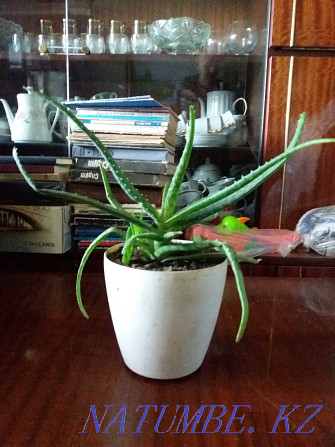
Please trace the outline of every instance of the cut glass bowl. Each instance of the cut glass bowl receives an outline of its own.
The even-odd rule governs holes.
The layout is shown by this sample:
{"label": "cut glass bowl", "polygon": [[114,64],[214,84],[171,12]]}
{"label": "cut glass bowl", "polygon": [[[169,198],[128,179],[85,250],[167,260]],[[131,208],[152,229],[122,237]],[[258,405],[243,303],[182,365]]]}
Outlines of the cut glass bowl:
{"label": "cut glass bowl", "polygon": [[211,26],[205,22],[188,17],[180,17],[176,18],[171,18],[168,20],[158,20],[149,25],[148,32],[151,38],[153,44],[163,51],[172,54],[192,54],[206,42],[211,33]]}

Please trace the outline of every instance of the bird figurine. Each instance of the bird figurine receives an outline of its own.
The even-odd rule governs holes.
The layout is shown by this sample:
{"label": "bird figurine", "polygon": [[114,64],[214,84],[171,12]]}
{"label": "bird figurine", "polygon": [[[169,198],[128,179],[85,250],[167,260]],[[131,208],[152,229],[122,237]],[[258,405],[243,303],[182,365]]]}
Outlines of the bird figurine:
{"label": "bird figurine", "polygon": [[250,228],[244,223],[250,220],[248,217],[240,217],[238,218],[234,216],[225,216],[222,220],[217,226],[222,227],[224,227],[233,230],[250,230]]}

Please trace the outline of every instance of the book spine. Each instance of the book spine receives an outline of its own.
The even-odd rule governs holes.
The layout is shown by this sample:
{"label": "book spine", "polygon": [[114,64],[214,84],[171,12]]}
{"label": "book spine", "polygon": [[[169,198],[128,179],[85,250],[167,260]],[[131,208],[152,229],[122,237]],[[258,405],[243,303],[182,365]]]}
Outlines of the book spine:
{"label": "book spine", "polygon": [[163,112],[162,113],[156,112],[150,112],[146,113],[140,112],[127,112],[104,110],[81,109],[77,109],[76,117],[80,119],[83,118],[103,118],[119,120],[125,121],[128,120],[134,120],[149,121],[153,120],[157,121],[168,122],[170,117],[169,113]]}
{"label": "book spine", "polygon": [[[65,181],[68,179],[69,173],[67,172],[60,172],[58,173],[31,173],[30,176],[32,180],[39,181]],[[11,180],[15,181],[20,180],[24,180],[24,179],[21,173],[0,173],[0,181],[6,181]]]}
{"label": "book spine", "polygon": [[[175,172],[175,165],[169,164],[164,161],[158,162],[143,161],[123,160],[119,160],[118,164],[124,172],[138,172],[154,174],[163,174],[170,175]],[[74,163],[74,167],[78,169],[97,169],[100,165],[107,169],[108,169],[108,164],[104,159],[98,158],[77,158]]]}
{"label": "book spine", "polygon": [[[21,155],[19,152],[19,159],[23,165],[53,165],[57,164],[62,165],[68,165],[72,164],[72,159],[69,157],[57,157],[51,156]],[[5,164],[16,164],[13,155],[0,155],[0,165]]]}
{"label": "book spine", "polygon": [[100,117],[86,117],[88,118],[82,117],[84,118],[79,118],[81,122],[87,126],[87,124],[105,124],[110,126],[114,126],[145,127],[161,127],[166,129],[169,124],[168,122],[149,120],[148,121],[144,120],[122,120],[112,119]]}
{"label": "book spine", "polygon": [[[131,173],[127,173],[127,177],[131,183],[135,185],[146,186],[150,186],[163,187],[167,182],[171,180],[170,176],[155,174]],[[102,183],[102,179],[100,169],[71,169],[69,176],[69,182],[85,182]],[[107,178],[110,183],[117,183],[113,175],[110,171],[107,171]]]}
{"label": "book spine", "polygon": [[[23,168],[29,173],[55,173],[68,172],[70,167],[69,165],[57,165],[55,164],[51,165],[35,164],[23,164]],[[2,164],[0,162],[0,173],[21,173],[16,163],[12,163]]]}
{"label": "book spine", "polygon": [[[108,122],[90,122],[82,121],[88,129],[94,132],[110,133],[125,134],[131,134],[135,135],[139,134],[144,135],[165,135],[168,127],[158,126],[153,126],[139,125],[135,126],[129,125],[115,125]],[[81,133],[83,130],[75,128],[72,131]]]}
{"label": "book spine", "polygon": [[[108,149],[116,160],[153,161],[163,161],[174,162],[174,155],[167,150],[162,149],[151,149],[133,148],[135,149],[118,148],[112,149]],[[72,150],[72,157],[97,158],[102,158],[101,154],[97,148],[80,146],[81,145],[73,145]]]}
{"label": "book spine", "polygon": [[[29,165],[23,164],[23,168],[29,173],[53,173],[54,171],[54,165],[34,165],[36,164]],[[20,171],[16,163],[1,164],[0,162],[0,173],[19,173]]]}

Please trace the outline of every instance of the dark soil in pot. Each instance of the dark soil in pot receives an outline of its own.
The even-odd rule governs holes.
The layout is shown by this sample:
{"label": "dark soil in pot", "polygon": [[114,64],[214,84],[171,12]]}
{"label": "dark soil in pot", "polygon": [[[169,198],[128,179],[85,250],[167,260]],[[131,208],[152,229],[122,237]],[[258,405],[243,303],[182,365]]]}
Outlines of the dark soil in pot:
{"label": "dark soil in pot", "polygon": [[128,267],[142,269],[146,270],[167,271],[181,271],[196,270],[205,268],[213,266],[221,263],[225,260],[223,258],[215,259],[210,259],[210,260],[202,258],[202,259],[189,260],[187,259],[170,261],[166,262],[161,262],[157,260],[149,261],[138,253],[134,251],[132,258],[128,264],[123,264],[121,258],[121,254],[119,250],[115,252],[109,252],[108,257],[111,261],[121,265],[127,265]]}

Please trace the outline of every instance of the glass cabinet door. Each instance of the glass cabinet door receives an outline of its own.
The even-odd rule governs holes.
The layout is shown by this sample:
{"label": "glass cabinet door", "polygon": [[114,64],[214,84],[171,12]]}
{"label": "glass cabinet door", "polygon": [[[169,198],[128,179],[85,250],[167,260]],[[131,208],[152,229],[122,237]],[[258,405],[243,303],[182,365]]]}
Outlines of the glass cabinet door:
{"label": "glass cabinet door", "polygon": [[[261,147],[269,7],[268,0],[212,0],[206,1],[177,0],[159,1],[117,0],[112,2],[107,0],[29,1],[24,2],[5,0],[0,5],[1,20],[0,37],[0,97],[5,99],[14,113],[17,107],[17,94],[24,92],[23,86],[31,86],[61,100],[132,96],[149,94],[162,104],[168,106],[178,115],[187,120],[190,104],[195,107],[197,121],[195,146],[191,163],[192,171],[207,160],[218,166],[223,176],[238,178],[257,164]],[[212,117],[223,115],[229,109],[243,129],[233,139],[210,127]],[[59,119],[52,134],[52,144],[67,144],[68,127],[66,119]],[[154,21],[169,21],[165,38],[163,28],[155,35]],[[6,126],[6,111],[0,110],[0,134]],[[177,156],[183,148],[184,140],[181,134],[176,141]],[[171,24],[170,18],[184,18],[182,23],[176,21]],[[186,29],[186,36],[178,37],[178,33]],[[50,121],[55,116],[50,112]],[[255,206],[252,198],[250,206]]]}

